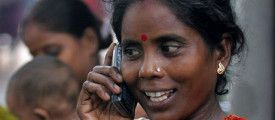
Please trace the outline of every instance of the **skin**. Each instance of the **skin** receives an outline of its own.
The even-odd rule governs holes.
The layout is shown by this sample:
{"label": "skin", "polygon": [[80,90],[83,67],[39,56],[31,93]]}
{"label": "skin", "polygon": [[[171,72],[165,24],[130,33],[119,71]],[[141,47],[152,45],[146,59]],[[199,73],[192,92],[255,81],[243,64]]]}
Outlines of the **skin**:
{"label": "skin", "polygon": [[93,65],[94,66],[98,64],[98,56],[97,51],[98,47],[97,38],[95,34],[92,29],[86,29],[83,36],[78,40],[73,36],[69,34],[65,33],[60,33],[48,31],[41,26],[37,24],[33,24],[31,23],[25,28],[27,29],[25,34],[23,37],[23,39],[28,48],[29,48],[30,52],[33,56],[50,55],[55,56],[72,67],[73,70],[76,75],[80,85],[86,80],[86,76],[91,69]]}
{"label": "skin", "polygon": [[[179,119],[200,120],[220,120],[226,116],[221,109],[215,96],[215,90],[217,75],[216,71],[220,61],[226,68],[230,60],[230,53],[231,43],[227,36],[223,38],[220,49],[209,50],[201,35],[194,29],[179,21],[169,8],[155,1],[145,1],[131,6],[127,11],[124,16],[122,24],[121,41],[123,52],[122,63],[121,65],[122,77],[114,67],[110,67],[111,63],[113,45],[106,55],[104,66],[96,66],[88,76],[88,80],[84,83],[78,105],[78,111],[80,118],[85,119],[97,118],[119,117],[119,114],[107,114],[102,111],[107,111],[103,104],[109,104],[110,97],[107,92],[119,93],[122,89],[116,89],[116,82],[120,83],[122,79],[126,82],[135,98],[139,101],[150,119],[154,120],[163,119],[175,120]],[[169,90],[174,90],[174,92],[169,94],[167,99],[161,102],[154,102],[149,99],[144,92],[153,92],[166,91]],[[141,38],[142,33],[147,36],[147,40],[142,42]],[[100,99],[107,101],[104,103],[99,103]],[[157,72],[156,68],[160,68],[160,72]],[[116,111],[109,108],[113,113]]]}

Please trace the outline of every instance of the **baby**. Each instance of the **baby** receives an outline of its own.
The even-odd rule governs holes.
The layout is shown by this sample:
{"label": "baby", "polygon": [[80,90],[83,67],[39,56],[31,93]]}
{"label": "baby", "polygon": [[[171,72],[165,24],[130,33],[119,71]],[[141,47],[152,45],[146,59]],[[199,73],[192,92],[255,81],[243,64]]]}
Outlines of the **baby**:
{"label": "baby", "polygon": [[7,100],[8,106],[11,112],[21,120],[74,120],[78,119],[75,109],[79,90],[78,84],[76,78],[73,73],[70,67],[56,58],[48,56],[35,57],[31,62],[30,62],[25,65],[16,72],[12,77],[9,83],[7,94]]}

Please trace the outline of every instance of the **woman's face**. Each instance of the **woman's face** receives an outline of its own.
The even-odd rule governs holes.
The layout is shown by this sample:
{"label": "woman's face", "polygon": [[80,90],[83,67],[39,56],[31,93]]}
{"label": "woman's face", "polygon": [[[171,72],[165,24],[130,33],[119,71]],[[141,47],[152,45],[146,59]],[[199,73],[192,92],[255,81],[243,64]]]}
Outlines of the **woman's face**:
{"label": "woman's face", "polygon": [[83,81],[86,80],[87,73],[90,71],[93,66],[97,61],[92,59],[93,54],[91,52],[91,47],[82,40],[79,40],[71,35],[66,33],[58,33],[47,31],[43,29],[35,24],[30,24],[28,25],[27,25],[25,34],[23,39],[30,51],[33,56],[49,55],[54,56],[55,56],[64,62],[70,65],[74,71],[78,79],[80,84],[82,85]]}
{"label": "woman's face", "polygon": [[[135,4],[128,9],[124,16],[122,24],[122,30],[121,34],[122,38],[121,42],[123,50],[123,55],[121,68],[123,77],[133,94],[143,107],[151,119],[183,119],[191,116],[195,114],[215,97],[216,71],[218,61],[215,58],[215,54],[211,54],[206,45],[201,35],[194,29],[186,25],[177,19],[175,15],[165,6],[159,3],[155,2],[151,4],[152,1],[147,1]],[[161,68],[158,73],[157,68]],[[145,41],[145,35],[147,38]]]}

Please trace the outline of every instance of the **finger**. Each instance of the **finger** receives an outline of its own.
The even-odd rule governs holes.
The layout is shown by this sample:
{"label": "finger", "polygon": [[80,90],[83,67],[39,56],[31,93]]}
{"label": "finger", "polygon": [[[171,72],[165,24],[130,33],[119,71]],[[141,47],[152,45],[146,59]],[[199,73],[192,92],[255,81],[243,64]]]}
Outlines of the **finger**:
{"label": "finger", "polygon": [[101,99],[105,101],[109,101],[110,100],[110,96],[107,91],[105,87],[102,85],[88,81],[85,81],[83,85],[83,89],[87,92],[91,94],[90,95],[89,97],[91,97],[91,95],[96,95]]}
{"label": "finger", "polygon": [[91,112],[93,110],[92,105],[92,100],[91,102],[90,96],[91,94],[84,89],[83,87],[80,93],[79,99],[77,105],[77,113],[80,119],[83,120],[88,120],[95,119],[93,114],[89,112]]}
{"label": "finger", "polygon": [[114,93],[119,94],[121,92],[121,88],[115,83],[113,79],[105,75],[92,71],[90,72],[89,73],[88,80],[97,84],[103,85],[108,88],[108,89]]}
{"label": "finger", "polygon": [[80,117],[81,118],[85,116],[84,113],[86,113],[90,111],[91,111],[92,107],[91,109],[92,104],[91,106],[90,95],[90,93],[86,91],[86,90],[82,88],[81,92],[80,93],[79,99],[77,105],[77,110],[78,114]]}
{"label": "finger", "polygon": [[[93,72],[96,72],[110,77],[117,83],[121,83],[123,80],[121,75],[116,67],[112,66],[96,66],[93,68]],[[89,73],[88,76],[89,78]]]}
{"label": "finger", "polygon": [[116,43],[112,43],[109,48],[105,56],[104,65],[109,66],[111,66],[112,62],[112,57],[114,48],[116,45]]}

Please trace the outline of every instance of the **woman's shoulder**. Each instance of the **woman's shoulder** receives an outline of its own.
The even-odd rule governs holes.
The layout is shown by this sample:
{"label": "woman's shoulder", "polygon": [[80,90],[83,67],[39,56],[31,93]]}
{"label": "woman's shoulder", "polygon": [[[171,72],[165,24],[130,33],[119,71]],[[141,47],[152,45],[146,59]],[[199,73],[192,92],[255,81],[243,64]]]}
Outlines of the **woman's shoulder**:
{"label": "woman's shoulder", "polygon": [[221,120],[247,120],[249,119],[239,117],[236,115],[232,114],[223,119]]}

